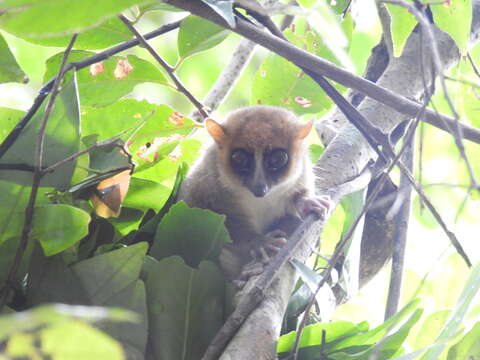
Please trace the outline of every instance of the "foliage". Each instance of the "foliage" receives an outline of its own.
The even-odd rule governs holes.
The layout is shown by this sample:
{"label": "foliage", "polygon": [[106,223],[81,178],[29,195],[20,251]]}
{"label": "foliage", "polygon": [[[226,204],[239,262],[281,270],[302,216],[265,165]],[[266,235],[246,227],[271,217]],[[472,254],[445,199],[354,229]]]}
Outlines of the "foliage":
{"label": "foliage", "polygon": [[[5,141],[31,105],[35,93],[58,74],[65,48],[75,32],[79,35],[67,59],[71,65],[63,80],[45,131],[43,167],[56,166],[41,181],[33,211],[33,224],[22,258],[16,258],[32,187],[38,135],[51,94],[47,97],[0,160],[0,285],[8,281],[15,291],[0,315],[0,357],[14,358],[103,359],[198,359],[230,312],[229,286],[217,265],[218,253],[229,239],[223,216],[175,202],[176,193],[190,165],[197,159],[204,134],[194,131],[202,126],[186,115],[193,108],[177,90],[167,71],[139,46],[84,65],[106,49],[129,41],[133,35],[115,15],[124,12],[143,33],[185,15],[176,36],[167,35],[150,41],[194,95],[200,98],[217,78],[239,39],[230,32],[201,18],[181,13],[173,7],[148,0],[85,0],[80,2],[5,0],[0,5],[0,144]],[[440,263],[436,258],[447,245],[438,226],[415,199],[409,252],[420,254],[405,273],[404,309],[382,323],[384,293],[376,289],[335,310],[332,286],[326,284],[316,299],[322,311],[311,316],[299,343],[299,359],[366,359],[373,355],[380,359],[463,359],[480,356],[478,343],[480,306],[473,307],[480,283],[479,264],[469,273],[454,254]],[[299,0],[298,16],[283,33],[295,46],[362,75],[373,45],[381,38],[380,22],[371,2],[342,16],[348,1]],[[219,113],[242,105],[265,104],[288,107],[306,119],[323,116],[334,104],[304,72],[279,55],[261,53],[254,56]],[[429,147],[424,150],[425,183],[466,184],[470,180],[450,137],[428,126],[423,131]],[[297,320],[304,311],[322,277],[318,274],[327,261],[317,256],[314,271],[303,264],[292,262],[303,279],[291,297],[277,350],[280,358],[286,358],[295,341]],[[433,186],[424,188],[450,222],[458,221],[457,231],[470,238],[469,229],[478,232],[479,199],[461,187],[450,190]],[[479,46],[467,51],[473,7],[470,0],[457,0],[431,7],[433,21],[455,41],[463,55],[467,53],[474,64],[480,60]],[[447,90],[462,119],[479,128],[476,70],[465,57],[449,75],[458,81]],[[362,192],[351,195],[333,215],[322,238],[322,255],[330,256],[336,243],[348,230],[364,204]],[[418,20],[403,8],[388,3],[394,56],[400,56]],[[347,248],[339,286],[352,297],[358,272],[360,228]],[[194,0],[203,2],[234,27],[236,17],[231,0]],[[450,108],[439,90],[433,98],[436,109],[448,113]],[[480,156],[478,145],[466,144],[469,157]],[[312,160],[317,160],[324,148],[312,143]],[[13,278],[8,277],[13,266],[18,266]],[[367,297],[365,306],[354,301]],[[473,163],[474,171],[479,175],[479,163]],[[22,94],[28,94],[28,101],[21,102]],[[4,168],[21,164],[22,169]],[[72,161],[61,161],[76,153]],[[122,206],[119,216],[113,208]]]}

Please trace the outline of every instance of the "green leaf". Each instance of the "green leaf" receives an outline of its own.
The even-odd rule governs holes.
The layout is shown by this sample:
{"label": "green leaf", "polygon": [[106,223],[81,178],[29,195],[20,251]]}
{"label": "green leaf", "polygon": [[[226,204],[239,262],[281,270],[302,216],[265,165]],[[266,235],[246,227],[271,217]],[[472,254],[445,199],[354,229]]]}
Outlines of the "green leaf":
{"label": "green leaf", "polygon": [[423,322],[421,328],[419,329],[414,342],[415,348],[422,348],[427,346],[435,342],[435,339],[445,324],[452,310],[444,310],[436,311],[428,315]]}
{"label": "green leaf", "polygon": [[332,350],[337,350],[359,345],[364,344],[370,345],[374,344],[382,339],[390,330],[400,323],[403,319],[411,314],[415,311],[419,304],[421,300],[415,299],[408,304],[401,310],[393,316],[380,325],[375,328],[363,333],[358,334],[350,337],[344,340],[341,340],[332,347]]}
{"label": "green leaf", "polygon": [[154,166],[147,168],[143,171],[137,174],[138,177],[158,182],[162,182],[174,178],[180,165],[183,163],[190,165],[196,160],[200,153],[201,142],[195,139],[188,138],[179,142],[179,146],[171,153],[166,157],[157,162]]}
{"label": "green leaf", "polygon": [[20,110],[7,108],[0,108],[0,143],[2,143],[7,136],[13,129],[24,115],[26,113]]}
{"label": "green leaf", "polygon": [[97,305],[102,305],[130,285],[138,280],[140,272],[148,246],[145,242],[133,245],[99,255],[76,264],[71,268],[79,278],[91,302]]}
{"label": "green leaf", "polygon": [[40,332],[40,340],[42,353],[52,358],[59,359],[85,359],[100,360],[108,358],[113,360],[117,359],[124,360],[124,354],[121,345],[109,336],[92,326],[78,321],[67,321],[52,326]]}
{"label": "green leaf", "polygon": [[[270,54],[260,66],[255,74],[251,89],[251,104],[260,105],[260,104],[287,107],[298,114],[317,113],[327,110],[331,107],[332,103],[317,83],[304,73],[297,67],[287,60],[275,54]],[[319,35],[312,31],[300,31],[292,32],[291,30],[284,32],[288,39],[296,45],[325,58],[332,61],[336,61],[334,57],[325,45]]]}
{"label": "green leaf", "polygon": [[435,25],[450,35],[457,45],[462,55],[466,53],[470,36],[473,8],[471,0],[453,0],[445,4],[439,4],[431,6],[430,8],[432,12]]}
{"label": "green leaf", "polygon": [[43,37],[79,33],[88,28],[91,28],[120,13],[130,7],[136,5],[151,3],[153,0],[104,0],[100,2],[96,0],[86,0],[75,2],[60,0],[40,1],[20,0],[6,2],[2,5],[6,11],[0,19],[0,27],[18,37],[30,37],[34,36],[38,37],[43,36]]}
{"label": "green leaf", "polygon": [[132,312],[119,309],[110,309],[102,307],[58,304],[54,305],[44,305],[26,311],[0,316],[0,341],[15,333],[20,332],[25,332],[37,330],[42,327],[61,324],[72,320],[79,319],[86,322],[96,322],[104,320],[119,321],[133,321],[136,317]]}
{"label": "green leaf", "polygon": [[199,52],[207,50],[221,43],[230,33],[230,31],[211,22],[196,16],[190,16],[182,21],[178,34],[177,44],[180,58],[185,58]]}
{"label": "green leaf", "polygon": [[455,307],[442,331],[435,342],[442,344],[441,346],[428,350],[425,355],[420,359],[424,360],[430,360],[437,359],[442,352],[445,346],[445,343],[452,339],[455,336],[470,305],[475,296],[478,292],[480,288],[480,263],[473,267],[473,268]]}
{"label": "green leaf", "polygon": [[[112,103],[121,97],[131,92],[137,84],[145,82],[150,82],[164,85],[168,82],[162,73],[153,64],[134,55],[115,56],[86,68],[77,71],[78,85],[82,106],[104,106]],[[58,71],[59,65],[64,53],[59,53],[48,59],[46,64],[47,68],[44,77],[45,82],[55,76]],[[95,53],[86,51],[72,51],[69,58],[70,62],[80,61],[95,55]]]}
{"label": "green leaf", "polygon": [[[132,38],[132,34],[122,21],[115,17],[114,17],[89,30],[87,30],[79,34],[74,45],[77,50],[90,50],[103,49],[129,40]],[[52,36],[46,37],[42,35],[38,36],[27,36],[23,36],[24,39],[32,43],[44,46],[65,47],[67,46],[71,39],[71,35],[61,36]]]}
{"label": "green leaf", "polygon": [[202,260],[215,260],[218,255],[223,244],[229,241],[229,236],[224,224],[225,216],[217,214],[211,211],[197,208],[190,208],[182,201],[171,207],[169,211],[162,219],[157,228],[154,242],[150,254],[158,260],[174,255],[180,255],[190,267],[197,267]]}
{"label": "green leaf", "polygon": [[135,237],[139,236],[146,235],[150,238],[154,235],[160,222],[170,209],[175,202],[177,197],[177,193],[179,189],[181,184],[185,178],[188,172],[189,166],[183,162],[178,168],[176,176],[172,190],[168,199],[165,204],[159,212],[153,217],[144,224],[138,231]]}
{"label": "green leaf", "polygon": [[88,225],[90,221],[90,217],[88,213],[78,208],[72,206],[59,204],[53,205],[45,205],[35,207],[34,218],[34,224],[31,236],[39,241],[46,255],[48,256],[56,254],[66,249],[82,239],[88,232]]}
{"label": "green leaf", "polygon": [[161,209],[169,197],[171,191],[168,187],[153,181],[141,179],[133,177],[131,180],[129,190],[122,206],[145,210],[152,209],[156,211]]}
{"label": "green leaf", "polygon": [[310,296],[317,292],[316,300],[320,311],[319,310],[320,316],[322,321],[329,321],[331,318],[336,307],[336,301],[335,296],[333,292],[328,283],[325,283],[317,293],[318,285],[322,279],[322,277],[314,271],[301,262],[296,259],[292,259],[290,262],[298,272],[301,278],[310,291]]}
{"label": "green leaf", "polygon": [[28,80],[27,76],[19,66],[3,36],[0,33],[0,54],[3,54],[0,58],[0,83],[13,82],[21,82],[26,83]]}
{"label": "green leaf", "polygon": [[235,28],[236,24],[235,20],[235,16],[233,12],[233,0],[200,0],[212,8],[216,12],[225,20],[230,27]]}
{"label": "green leaf", "polygon": [[312,163],[316,163],[319,159],[321,155],[324,151],[326,149],[322,146],[317,144],[311,144],[309,147],[310,159]]}
{"label": "green leaf", "polygon": [[27,279],[27,297],[30,305],[38,305],[48,303],[79,304],[91,304],[83,286],[77,276],[66,262],[64,253],[48,257],[44,253],[39,246],[36,246],[33,252],[30,264],[28,271],[29,275]]}
{"label": "green leaf", "polygon": [[204,352],[215,335],[223,324],[223,316],[225,285],[220,269],[211,262],[201,262],[197,270],[188,266],[178,257],[171,257],[162,260],[150,268],[146,282],[149,316],[149,341],[155,359],[197,360]]}
{"label": "green leaf", "polygon": [[[80,144],[80,118],[78,94],[75,74],[67,74],[48,120],[44,145],[43,166],[51,165],[77,152]],[[34,157],[38,134],[43,116],[49,97],[47,97],[42,105],[22,131],[14,143],[4,155],[1,160],[1,164],[23,164],[34,166],[35,162]],[[43,177],[41,182],[41,186],[61,187],[69,185],[75,166],[75,161],[71,161],[57,168]],[[32,185],[32,172],[5,170],[0,170],[0,178],[20,184],[27,185]]]}
{"label": "green leaf", "polygon": [[470,331],[455,345],[451,347],[448,353],[448,360],[465,359],[473,359],[480,358],[480,342],[478,341],[480,338],[480,322],[477,322],[471,331]]}
{"label": "green leaf", "polygon": [[402,53],[404,47],[408,38],[413,30],[417,22],[416,18],[406,9],[400,6],[389,4],[385,4],[391,18],[391,34],[393,45],[393,51],[395,57],[399,57]]}
{"label": "green leaf", "polygon": [[[359,333],[364,332],[368,330],[368,324],[364,322],[359,324],[356,324],[346,321],[339,320],[327,323],[318,323],[306,326],[302,333],[302,336],[300,342],[300,348],[316,345],[321,341],[323,330],[327,334],[325,339],[327,343],[331,343],[336,340]],[[277,344],[277,353],[285,353],[291,349],[295,340],[296,332],[291,332],[282,336],[281,336]]]}

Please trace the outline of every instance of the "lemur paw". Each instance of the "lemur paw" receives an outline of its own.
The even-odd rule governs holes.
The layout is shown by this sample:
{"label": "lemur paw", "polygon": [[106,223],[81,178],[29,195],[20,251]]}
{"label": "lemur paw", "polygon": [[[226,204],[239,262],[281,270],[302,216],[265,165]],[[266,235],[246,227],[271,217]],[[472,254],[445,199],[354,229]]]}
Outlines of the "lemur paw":
{"label": "lemur paw", "polygon": [[278,229],[267,233],[263,237],[263,241],[257,245],[254,249],[251,250],[251,261],[243,266],[239,279],[234,281],[234,283],[238,288],[242,288],[251,277],[259,275],[264,272],[264,266],[270,263],[271,260],[287,242],[286,235],[284,231]]}
{"label": "lemur paw", "polygon": [[333,203],[330,197],[326,195],[321,196],[302,197],[296,201],[296,208],[299,215],[302,219],[311,213],[315,214],[320,220],[324,220],[333,208]]}

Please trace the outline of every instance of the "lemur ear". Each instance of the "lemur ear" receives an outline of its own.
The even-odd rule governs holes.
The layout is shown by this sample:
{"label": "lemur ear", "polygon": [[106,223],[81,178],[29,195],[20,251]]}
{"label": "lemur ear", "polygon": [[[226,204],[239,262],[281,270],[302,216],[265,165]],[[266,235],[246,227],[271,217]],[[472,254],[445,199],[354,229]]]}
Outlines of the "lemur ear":
{"label": "lemur ear", "polygon": [[305,124],[301,126],[300,130],[297,135],[297,138],[301,140],[308,136],[313,126],[313,121],[310,121]]}
{"label": "lemur ear", "polygon": [[223,144],[227,136],[224,128],[218,123],[214,120],[210,118],[207,118],[205,122],[205,126],[209,134],[210,134],[217,144]]}

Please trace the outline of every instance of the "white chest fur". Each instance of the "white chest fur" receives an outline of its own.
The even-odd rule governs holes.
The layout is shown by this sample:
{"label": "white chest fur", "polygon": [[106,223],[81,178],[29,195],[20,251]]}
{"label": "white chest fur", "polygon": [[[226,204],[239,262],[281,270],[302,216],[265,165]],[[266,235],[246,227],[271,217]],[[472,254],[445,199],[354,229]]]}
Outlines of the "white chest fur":
{"label": "white chest fur", "polygon": [[254,197],[251,193],[241,198],[241,205],[244,211],[248,216],[255,230],[259,233],[265,233],[270,225],[276,220],[288,214],[292,206],[292,198],[283,194],[269,194],[265,197]]}

